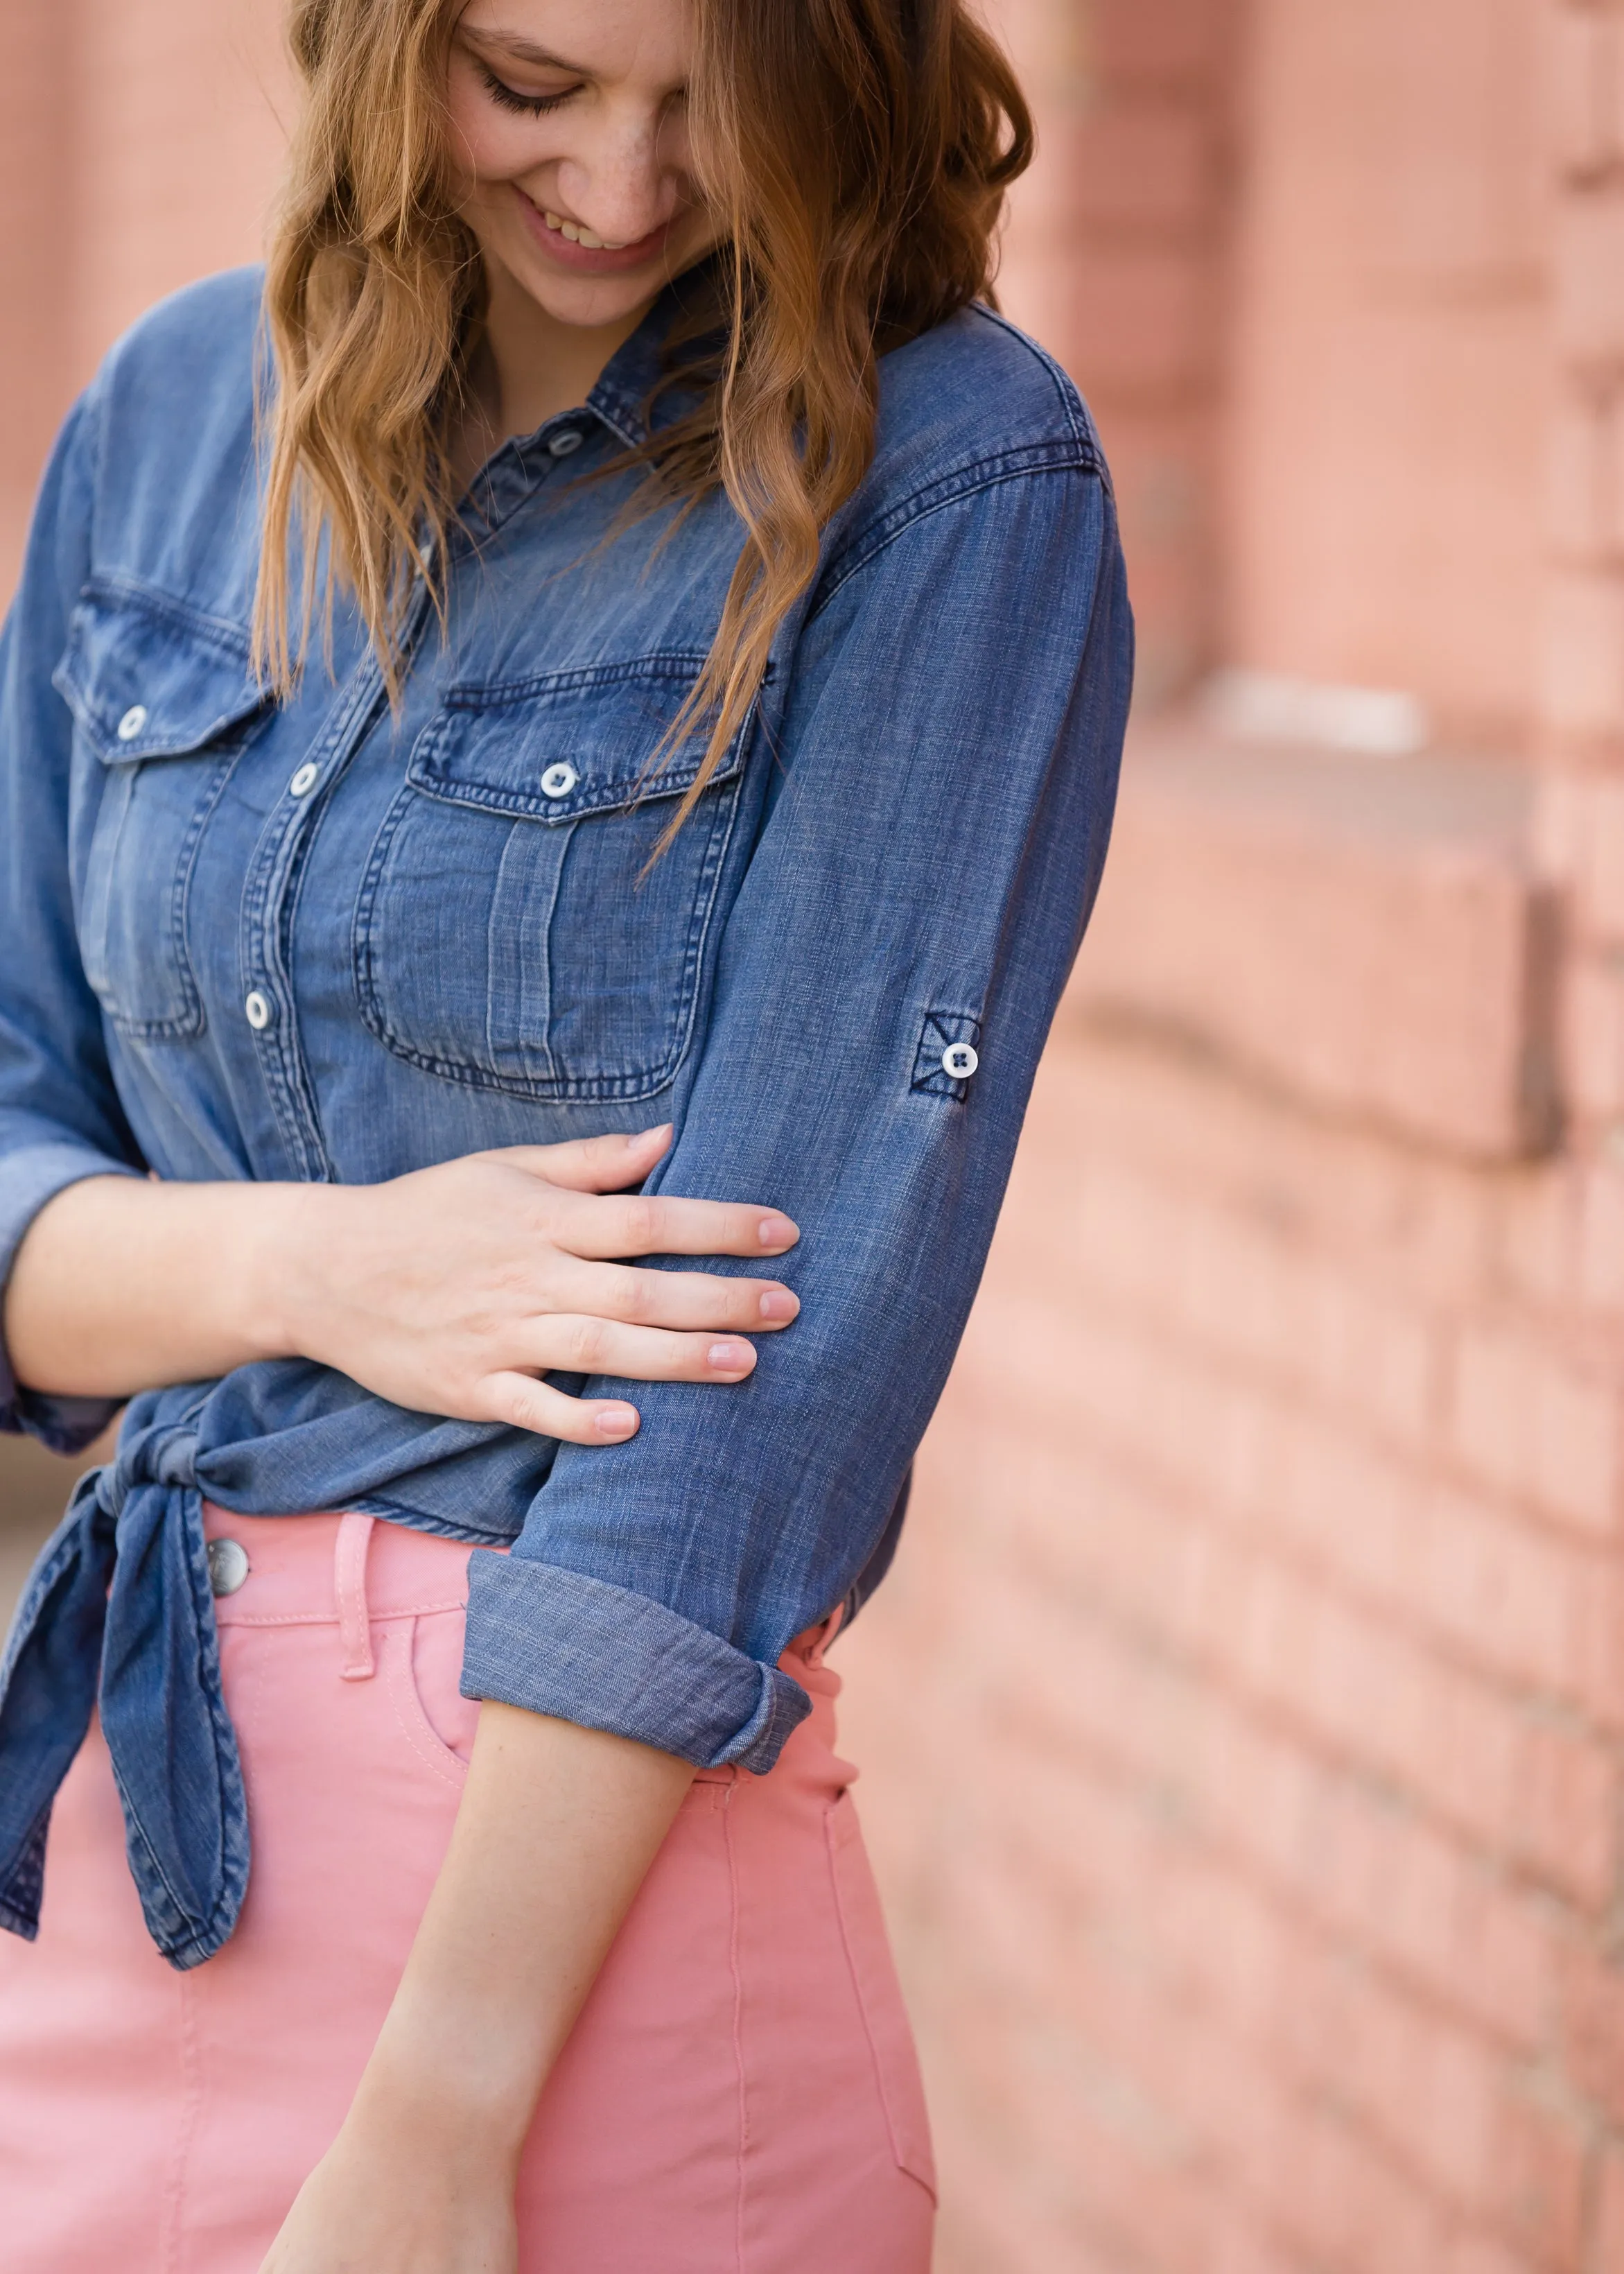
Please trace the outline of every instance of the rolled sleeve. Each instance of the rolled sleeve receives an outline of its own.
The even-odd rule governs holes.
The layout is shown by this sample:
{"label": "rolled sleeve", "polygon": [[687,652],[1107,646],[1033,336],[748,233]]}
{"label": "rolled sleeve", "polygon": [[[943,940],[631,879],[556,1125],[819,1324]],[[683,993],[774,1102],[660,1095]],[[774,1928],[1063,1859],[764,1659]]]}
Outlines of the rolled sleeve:
{"label": "rolled sleeve", "polygon": [[593,1381],[589,1396],[630,1395],[643,1417],[636,1436],[612,1449],[563,1447],[508,1558],[480,1577],[470,1600],[468,1689],[636,1736],[690,1760],[770,1767],[798,1713],[777,1661],[791,1638],[840,1604],[880,1546],[959,1340],[990,1240],[1040,1052],[1097,887],[1110,824],[1132,671],[1132,636],[1110,495],[1091,453],[1068,463],[962,484],[846,546],[801,633],[784,715],[772,737],[776,792],[727,922],[703,1049],[653,1189],[783,1208],[801,1227],[801,1244],[772,1267],[801,1298],[796,1323],[760,1341],[756,1371],[739,1387]]}
{"label": "rolled sleeve", "polygon": [[706,1768],[732,1764],[759,1772],[771,1768],[786,1737],[810,1709],[806,1691],[776,1667],[761,1663],[650,1598],[569,1570],[477,1550],[470,1560],[468,1638],[462,1679],[464,1693],[613,1731]]}
{"label": "rolled sleeve", "polygon": [[[0,1152],[0,1291],[8,1285],[16,1254],[30,1224],[46,1203],[75,1183],[96,1175],[138,1173],[118,1161],[68,1141],[46,1141]],[[56,1452],[76,1453],[99,1435],[119,1409],[121,1400],[56,1396],[32,1391],[17,1382],[4,1337],[0,1334],[0,1431],[34,1435]]]}
{"label": "rolled sleeve", "polygon": [[[117,1099],[98,1005],[85,978],[74,924],[69,847],[71,722],[49,679],[65,643],[67,616],[87,571],[90,510],[87,460],[94,448],[94,410],[87,399],[68,420],[47,471],[32,530],[21,584],[0,638],[0,1300],[22,1240],[39,1211],[60,1192],[91,1175],[140,1175],[146,1168]],[[19,1386],[0,1336],[0,1430],[30,1433],[60,1452],[76,1452],[100,1434],[120,1401],[47,1396]]]}

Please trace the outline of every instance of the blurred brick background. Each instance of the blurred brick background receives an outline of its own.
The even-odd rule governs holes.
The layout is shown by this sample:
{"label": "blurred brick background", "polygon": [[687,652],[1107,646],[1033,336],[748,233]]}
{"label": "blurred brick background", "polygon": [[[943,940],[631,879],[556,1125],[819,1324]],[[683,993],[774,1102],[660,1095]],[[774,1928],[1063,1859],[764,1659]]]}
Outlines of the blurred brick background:
{"label": "blurred brick background", "polygon": [[[1140,704],[1106,893],[1045,1066],[987,1284],[936,1427],[898,1573],[846,1645],[848,1736],[927,2060],[944,2175],[941,2274],[1624,2274],[1624,5],[1570,0],[1000,0],[1044,138],[1008,238],[1004,297],[1087,388],[1116,467],[1143,636]],[[8,309],[0,514],[7,573],[50,427],[109,336],[162,290],[255,250],[287,103],[271,0],[12,0],[0,24],[0,302]],[[0,1472],[17,1547],[61,1492],[40,1458]]]}

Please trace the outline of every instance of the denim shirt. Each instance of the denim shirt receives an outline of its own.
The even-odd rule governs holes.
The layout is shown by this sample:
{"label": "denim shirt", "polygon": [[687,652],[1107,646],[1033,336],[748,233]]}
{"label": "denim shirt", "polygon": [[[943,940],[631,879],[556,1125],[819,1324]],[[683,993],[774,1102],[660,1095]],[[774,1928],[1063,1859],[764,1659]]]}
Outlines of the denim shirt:
{"label": "denim shirt", "polygon": [[[873,467],[824,534],[816,584],[780,629],[759,702],[671,850],[646,869],[697,748],[643,779],[710,644],[742,531],[725,498],[626,522],[634,472],[611,462],[643,438],[669,306],[658,306],[579,407],[493,454],[447,546],[445,623],[417,593],[403,699],[393,712],[354,608],[338,605],[330,654],[277,706],[248,666],[262,471],[254,425],[260,276],[239,271],[164,303],[119,344],[69,420],[51,461],[0,660],[0,1277],[41,1206],[87,1175],[374,1182],[477,1149],[676,1124],[650,1189],[775,1205],[802,1229],[778,1270],[803,1304],[741,1386],[637,1383],[638,1435],[591,1449],[395,1407],[319,1364],[282,1359],[132,1399],[112,1464],[86,1480],[28,1582],[0,1678],[0,1920],[35,1931],[50,1802],[99,1703],[125,1808],[130,1858],[154,1939],[176,1966],[198,1963],[229,1935],[247,1882],[247,1810],[220,1677],[200,1502],[249,1514],[360,1509],[490,1550],[470,1557],[464,1691],[630,1736],[695,1763],[768,1770],[808,1701],[777,1661],[793,1635],[873,1586],[894,1545],[910,1461],[942,1388],[983,1264],[1041,1044],[1097,888],[1131,680],[1131,629],[1108,479],[1086,410],[1054,362],[996,315],[976,306],[883,359]],[[0,1422],[71,1451],[105,1426],[114,1405],[34,1394],[0,1365]]]}

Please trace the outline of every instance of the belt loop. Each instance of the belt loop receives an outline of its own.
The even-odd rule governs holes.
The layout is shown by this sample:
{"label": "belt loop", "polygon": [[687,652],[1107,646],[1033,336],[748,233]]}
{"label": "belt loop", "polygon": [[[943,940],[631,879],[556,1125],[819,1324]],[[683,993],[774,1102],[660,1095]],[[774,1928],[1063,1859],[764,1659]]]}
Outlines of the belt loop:
{"label": "belt loop", "polygon": [[366,1558],[375,1517],[351,1510],[341,1517],[335,1545],[335,1582],[342,1656],[342,1676],[346,1680],[369,1679],[375,1672],[365,1581]]}

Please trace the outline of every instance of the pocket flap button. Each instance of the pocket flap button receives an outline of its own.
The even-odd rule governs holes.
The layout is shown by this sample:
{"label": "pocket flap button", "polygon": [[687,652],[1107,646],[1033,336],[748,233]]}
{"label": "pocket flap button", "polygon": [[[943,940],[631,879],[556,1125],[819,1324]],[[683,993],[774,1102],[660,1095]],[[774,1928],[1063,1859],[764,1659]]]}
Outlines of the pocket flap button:
{"label": "pocket flap button", "polygon": [[207,1555],[212,1593],[217,1598],[233,1594],[242,1587],[250,1574],[250,1561],[246,1551],[237,1540],[222,1536],[207,1542]]}
{"label": "pocket flap button", "polygon": [[944,1071],[955,1080],[965,1080],[974,1074],[979,1065],[979,1056],[974,1046],[963,1042],[957,1042],[949,1045],[943,1052],[942,1064]]}
{"label": "pocket flap button", "polygon": [[136,738],[147,724],[148,714],[146,706],[138,703],[129,707],[119,719],[116,730],[117,738],[122,742],[127,742]]}
{"label": "pocket flap button", "polygon": [[541,789],[549,799],[560,799],[567,796],[576,786],[579,777],[576,770],[567,762],[560,762],[549,767],[541,777]]}

